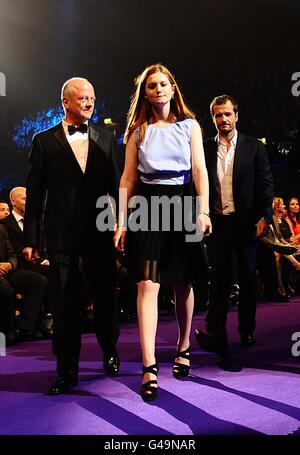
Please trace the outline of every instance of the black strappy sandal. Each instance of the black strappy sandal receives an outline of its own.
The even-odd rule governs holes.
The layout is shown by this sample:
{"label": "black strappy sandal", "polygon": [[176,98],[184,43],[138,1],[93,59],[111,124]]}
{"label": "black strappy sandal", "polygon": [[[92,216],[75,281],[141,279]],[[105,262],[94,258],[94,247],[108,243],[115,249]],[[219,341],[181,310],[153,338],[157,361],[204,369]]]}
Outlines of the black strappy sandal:
{"label": "black strappy sandal", "polygon": [[[188,375],[190,370],[190,365],[183,364],[178,362],[175,362],[172,370],[174,378],[178,379],[189,376]],[[190,348],[189,346],[186,350],[182,351],[181,352],[177,350],[175,357],[175,358],[180,357],[185,359],[190,360]]]}
{"label": "black strappy sandal", "polygon": [[[157,384],[157,380],[150,380],[145,383],[141,385],[140,394],[143,400],[146,402],[152,401],[156,399],[158,394],[158,387],[155,387],[151,384]],[[155,375],[156,377],[159,371],[159,366],[157,363],[146,367],[144,365],[143,367],[143,371],[142,375],[143,377],[145,373],[150,373]]]}

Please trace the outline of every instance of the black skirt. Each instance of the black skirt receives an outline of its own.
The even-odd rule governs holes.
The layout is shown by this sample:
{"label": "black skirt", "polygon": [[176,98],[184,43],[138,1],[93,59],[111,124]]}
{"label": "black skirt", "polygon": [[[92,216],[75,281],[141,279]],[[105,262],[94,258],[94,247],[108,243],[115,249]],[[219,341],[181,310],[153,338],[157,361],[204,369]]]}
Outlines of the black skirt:
{"label": "black skirt", "polygon": [[187,218],[191,219],[191,192],[190,185],[168,185],[146,184],[140,183],[137,193],[138,197],[142,204],[138,203],[136,208],[132,209],[128,219],[125,253],[125,265],[128,270],[128,276],[130,280],[137,282],[144,280],[150,280],[158,283],[163,282],[167,284],[188,284],[200,278],[206,279],[208,270],[205,248],[202,242],[188,242],[188,236],[192,234],[190,226],[187,231]]}

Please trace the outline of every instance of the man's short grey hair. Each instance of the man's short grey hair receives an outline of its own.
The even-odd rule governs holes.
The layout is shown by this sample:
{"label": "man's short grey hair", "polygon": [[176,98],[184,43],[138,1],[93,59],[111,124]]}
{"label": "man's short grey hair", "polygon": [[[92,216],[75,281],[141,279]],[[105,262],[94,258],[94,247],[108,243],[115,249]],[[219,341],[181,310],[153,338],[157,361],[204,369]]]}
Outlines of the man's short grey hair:
{"label": "man's short grey hair", "polygon": [[73,86],[74,85],[73,83],[79,80],[82,81],[84,81],[91,85],[92,85],[86,78],[80,77],[73,77],[69,79],[63,84],[61,91],[61,99],[62,99],[66,97],[70,94],[72,90],[75,90]]}

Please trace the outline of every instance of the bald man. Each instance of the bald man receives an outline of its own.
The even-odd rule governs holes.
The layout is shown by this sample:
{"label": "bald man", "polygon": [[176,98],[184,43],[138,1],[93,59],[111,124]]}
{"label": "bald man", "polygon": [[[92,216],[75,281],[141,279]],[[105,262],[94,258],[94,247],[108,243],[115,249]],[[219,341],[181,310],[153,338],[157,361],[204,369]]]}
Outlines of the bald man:
{"label": "bald man", "polygon": [[10,201],[12,208],[11,213],[2,221],[8,233],[10,241],[17,256],[19,261],[19,266],[21,261],[25,262],[23,256],[23,226],[25,206],[26,196],[26,188],[20,186],[12,189],[10,193]]}
{"label": "bald man", "polygon": [[10,201],[12,208],[11,213],[7,216],[0,222],[4,225],[9,236],[10,241],[17,256],[18,260],[18,267],[23,268],[29,269],[36,272],[43,273],[43,267],[41,270],[39,267],[40,263],[48,264],[48,261],[44,261],[40,259],[36,262],[32,261],[29,265],[25,260],[23,254],[23,239],[24,217],[26,198],[26,188],[20,186],[12,189],[10,193]]}
{"label": "bald man", "polygon": [[10,200],[14,214],[18,214],[20,217],[24,217],[25,206],[26,198],[26,188],[24,187],[19,186],[12,189],[10,193]]}
{"label": "bald man", "polygon": [[80,320],[80,311],[82,299],[80,272],[79,264],[81,263],[91,288],[93,303],[96,336],[103,353],[103,367],[107,373],[112,374],[119,372],[119,360],[116,345],[119,333],[115,295],[115,254],[113,244],[113,232],[99,232],[96,227],[96,218],[100,211],[96,207],[96,201],[101,196],[109,194],[116,198],[121,171],[113,133],[106,129],[96,127],[89,123],[93,113],[95,102],[95,93],[92,84],[84,78],[74,77],[64,83],[61,93],[61,99],[65,114],[64,120],[54,127],[35,135],[32,146],[27,184],[27,195],[24,226],[24,255],[29,262],[39,245],[40,233],[40,224],[42,220],[51,272],[50,284],[54,292],[55,302],[53,313],[54,319],[53,351],[57,359],[57,377],[47,392],[53,395],[64,393],[78,383],[79,358],[81,345]]}
{"label": "bald man", "polygon": [[[18,260],[18,268],[41,274],[46,278],[47,282],[49,278],[49,261],[42,257],[33,257],[31,262],[26,262],[23,253],[23,230],[26,195],[26,188],[21,186],[12,189],[10,193],[10,201],[12,208],[11,213],[0,222],[5,226],[8,236]],[[42,306],[41,320],[39,322],[39,328],[45,338],[48,338],[52,336],[52,320],[51,316],[52,310],[52,302],[49,290],[47,290]]]}

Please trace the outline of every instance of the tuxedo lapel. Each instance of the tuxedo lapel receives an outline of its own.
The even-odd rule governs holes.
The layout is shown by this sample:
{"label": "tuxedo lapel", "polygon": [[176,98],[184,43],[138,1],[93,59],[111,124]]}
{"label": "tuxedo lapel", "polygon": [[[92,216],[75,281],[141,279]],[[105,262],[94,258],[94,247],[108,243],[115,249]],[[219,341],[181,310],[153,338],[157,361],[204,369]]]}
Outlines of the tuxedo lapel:
{"label": "tuxedo lapel", "polygon": [[89,143],[87,160],[86,167],[86,172],[87,172],[90,166],[91,160],[92,162],[92,158],[94,147],[94,145],[98,143],[100,135],[96,129],[94,129],[92,125],[89,125]]}
{"label": "tuxedo lapel", "polygon": [[9,224],[14,231],[15,231],[20,235],[22,235],[23,232],[18,223],[16,219],[12,213],[7,217],[7,224]]}
{"label": "tuxedo lapel", "polygon": [[108,145],[107,140],[107,136],[102,133],[104,132],[100,129],[94,128],[91,124],[89,128],[89,133],[90,141],[92,141],[99,147],[106,157],[108,160],[110,157],[110,148]]}
{"label": "tuxedo lapel", "polygon": [[61,123],[56,127],[58,128],[54,131],[54,135],[56,139],[62,148],[69,158],[70,162],[72,163],[73,167],[75,166],[82,175],[82,171],[80,166],[67,139],[63,128],[62,123]]}
{"label": "tuxedo lapel", "polygon": [[89,138],[96,143],[98,143],[100,146],[101,148],[101,138],[98,130],[96,129],[91,125],[89,125]]}
{"label": "tuxedo lapel", "polygon": [[[102,136],[101,131],[96,128],[95,129],[93,125],[89,125],[89,140],[88,153],[85,174],[93,161],[93,156],[96,148],[101,150],[108,160],[109,158],[109,152],[105,140]],[[81,168],[67,139],[61,122],[54,130],[53,134],[56,140],[59,144],[62,149],[62,154],[63,152],[74,169],[75,167],[81,175],[84,175]]]}
{"label": "tuxedo lapel", "polygon": [[[104,142],[100,130],[97,129],[92,126],[94,125],[89,125],[89,148],[87,161],[86,170],[89,168],[94,153],[98,153],[96,149],[100,148],[103,153],[106,157],[108,160],[107,146]],[[99,154],[99,149],[98,152]]]}

